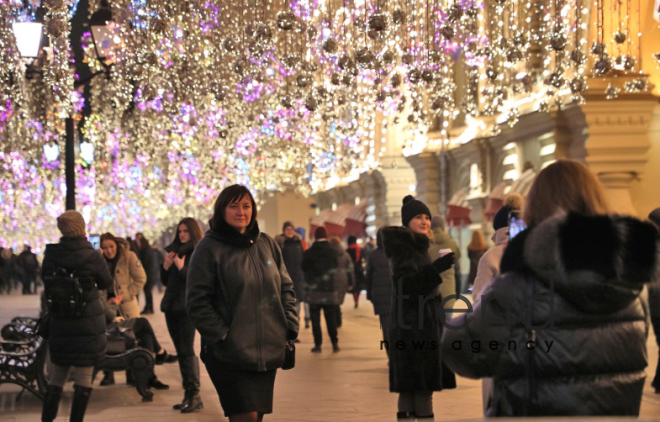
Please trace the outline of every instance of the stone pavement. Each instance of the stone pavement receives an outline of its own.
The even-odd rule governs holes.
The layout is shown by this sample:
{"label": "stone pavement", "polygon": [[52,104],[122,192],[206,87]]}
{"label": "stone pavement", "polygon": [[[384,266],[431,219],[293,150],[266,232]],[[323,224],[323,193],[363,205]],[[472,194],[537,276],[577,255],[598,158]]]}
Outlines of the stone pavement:
{"label": "stone pavement", "polygon": [[[347,296],[343,309],[343,327],[339,329],[340,352],[334,355],[326,335],[322,354],[313,354],[309,351],[313,344],[311,329],[301,329],[301,343],[297,344],[296,369],[289,371],[278,371],[275,390],[274,413],[264,418],[270,421],[395,421],[397,395],[388,392],[388,375],[386,354],[380,348],[380,333],[378,319],[373,314],[373,308],[363,295],[358,309],[354,309],[352,297]],[[202,364],[201,393],[205,408],[201,411],[186,415],[171,409],[172,404],[179,402],[183,396],[177,363],[155,367],[158,377],[172,388],[166,391],[154,391],[154,402],[143,403],[135,389],[126,385],[124,373],[116,373],[116,386],[99,387],[100,376],[96,380],[86,418],[89,422],[170,421],[226,421],[211,382]],[[481,420],[481,381],[458,377],[458,388],[434,394],[434,409],[437,420]],[[18,401],[19,387],[3,383],[0,387],[0,422],[40,421],[41,402],[26,391]],[[11,296],[0,296],[0,327],[16,315],[37,316],[38,296],[21,296],[15,290]],[[655,395],[650,383],[658,356],[658,350],[652,333],[648,342],[650,367],[646,370],[649,375],[642,403],[640,420],[660,420],[660,395]],[[148,316],[163,347],[170,352],[175,352],[168,334],[163,313]],[[72,384],[67,384],[57,421],[68,421],[69,409],[73,391]],[[156,291],[155,298],[158,305],[161,297]],[[603,420],[591,418],[586,420]]]}

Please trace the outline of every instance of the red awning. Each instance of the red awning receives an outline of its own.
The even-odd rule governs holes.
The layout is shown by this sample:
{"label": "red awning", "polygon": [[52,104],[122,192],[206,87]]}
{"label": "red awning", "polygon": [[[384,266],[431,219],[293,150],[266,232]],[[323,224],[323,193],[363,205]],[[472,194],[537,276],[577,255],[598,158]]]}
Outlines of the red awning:
{"label": "red awning", "polygon": [[324,224],[328,232],[328,236],[338,236],[343,238],[349,236],[364,237],[366,234],[366,201],[362,201],[359,205],[347,204],[339,205],[336,210],[329,215]]}
{"label": "red awning", "polygon": [[448,226],[449,227],[463,226],[471,223],[470,217],[471,208],[467,202],[467,198],[469,191],[469,187],[461,188],[452,196],[447,205],[447,213],[446,218]]}

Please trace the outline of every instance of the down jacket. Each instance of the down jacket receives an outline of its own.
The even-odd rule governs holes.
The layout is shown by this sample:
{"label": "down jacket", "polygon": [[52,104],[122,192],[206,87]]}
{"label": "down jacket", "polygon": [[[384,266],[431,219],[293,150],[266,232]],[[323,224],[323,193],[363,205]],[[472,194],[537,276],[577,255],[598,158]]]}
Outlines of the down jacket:
{"label": "down jacket", "polygon": [[[385,252],[391,263],[393,286],[393,293],[391,313],[389,354],[390,358],[390,391],[395,392],[426,391],[439,391],[448,386],[443,386],[443,373],[440,352],[441,321],[438,312],[440,302],[434,293],[437,286],[442,282],[440,272],[453,266],[453,259],[438,259],[432,263],[428,255],[429,238],[425,235],[415,233],[406,228],[387,227],[382,229]],[[442,264],[447,262],[446,269]]]}
{"label": "down jacket", "polygon": [[83,290],[86,304],[80,317],[73,319],[62,319],[52,316],[50,320],[49,350],[52,362],[57,365],[82,367],[93,366],[105,356],[106,346],[106,324],[103,304],[99,294],[99,289],[105,290],[113,287],[113,280],[104,259],[100,253],[94,250],[90,242],[82,237],[72,238],[62,237],[59,244],[47,244],[42,267],[42,276],[44,280],[48,277],[53,275],[57,269],[62,268],[77,276]]}
{"label": "down jacket", "polygon": [[186,303],[189,316],[202,337],[202,359],[206,360],[210,354],[219,365],[227,368],[254,371],[264,371],[279,368],[284,361],[286,339],[296,339],[298,332],[298,321],[295,305],[296,299],[292,282],[285,267],[280,249],[275,241],[265,233],[260,233],[257,223],[253,221],[243,235],[223,221],[220,227],[213,227],[197,245],[190,261],[186,294]]}
{"label": "down jacket", "polygon": [[[312,305],[337,305],[341,304],[346,291],[347,270],[351,272],[352,277],[352,267],[347,268],[340,265],[340,259],[345,253],[343,250],[335,247],[327,240],[318,240],[303,254],[302,266],[307,282],[307,290],[306,294],[307,302]],[[347,258],[348,263],[350,264],[350,258]]]}
{"label": "down jacket", "polygon": [[445,329],[442,346],[445,362],[459,374],[471,378],[494,377],[494,388],[486,414],[504,416],[639,415],[647,362],[646,341],[648,330],[648,310],[644,285],[657,278],[660,245],[657,232],[651,225],[629,217],[609,216],[586,216],[570,214],[557,216],[521,233],[509,242],[501,263],[501,275],[490,282],[473,311],[448,322],[457,329]]}
{"label": "down jacket", "polygon": [[126,319],[140,317],[138,298],[139,293],[143,288],[146,282],[147,278],[145,271],[137,255],[129,249],[128,241],[118,238],[117,251],[119,257],[113,274],[115,281],[114,289],[116,295],[123,292],[122,302],[120,306],[121,313]]}

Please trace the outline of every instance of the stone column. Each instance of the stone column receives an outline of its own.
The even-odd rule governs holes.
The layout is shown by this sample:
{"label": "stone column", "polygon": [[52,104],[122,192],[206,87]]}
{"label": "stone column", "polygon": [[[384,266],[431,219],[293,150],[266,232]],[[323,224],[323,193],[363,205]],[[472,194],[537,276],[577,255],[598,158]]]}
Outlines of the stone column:
{"label": "stone column", "polygon": [[648,158],[647,153],[651,146],[648,131],[654,108],[658,105],[658,99],[650,94],[641,93],[639,94],[621,94],[617,100],[606,100],[603,95],[592,95],[586,98],[586,104],[582,106],[588,126],[588,135],[587,146],[588,156],[586,160],[590,168],[598,177],[605,187],[605,192],[614,211],[623,214],[638,215],[632,201],[630,189],[633,181],[642,177]]}
{"label": "stone column", "polygon": [[[363,176],[367,203],[367,222],[368,226],[367,230],[369,234],[375,234],[375,230],[380,227],[390,225],[397,226],[401,224],[400,212],[403,198],[410,193],[409,186],[415,182],[415,175],[414,171],[404,159],[398,159],[395,165],[384,165],[380,170],[374,170],[369,176]],[[384,164],[391,161],[383,160]]]}
{"label": "stone column", "polygon": [[441,190],[441,178],[439,161],[436,153],[424,152],[413,156],[405,157],[414,170],[416,178],[416,198],[426,203],[434,216],[440,212]]}

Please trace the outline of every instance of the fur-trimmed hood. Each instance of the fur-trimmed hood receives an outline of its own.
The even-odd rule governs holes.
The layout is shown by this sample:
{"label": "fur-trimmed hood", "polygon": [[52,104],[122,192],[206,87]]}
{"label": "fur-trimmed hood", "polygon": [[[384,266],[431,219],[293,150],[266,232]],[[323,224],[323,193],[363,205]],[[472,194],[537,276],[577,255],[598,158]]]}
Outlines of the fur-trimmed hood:
{"label": "fur-trimmed hood", "polygon": [[658,231],[650,224],[631,217],[615,216],[587,216],[571,213],[551,217],[536,227],[524,231],[510,241],[502,259],[501,272],[532,272],[541,280],[554,288],[556,292],[579,308],[592,313],[607,313],[622,309],[638,297],[645,284],[656,280],[660,274],[660,242]]}
{"label": "fur-trimmed hood", "polygon": [[384,247],[387,257],[391,259],[402,252],[404,250],[414,250],[420,253],[425,254],[428,249],[430,241],[428,236],[413,232],[413,231],[405,227],[386,227],[382,229]]}
{"label": "fur-trimmed hood", "polygon": [[275,236],[274,240],[279,244],[280,248],[282,247],[287,240],[300,242],[302,245],[302,238],[299,234],[295,233],[294,234],[291,238],[287,238],[284,234],[280,234],[276,236]]}

